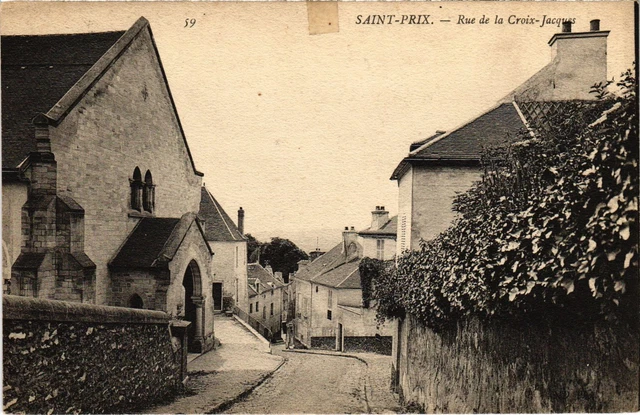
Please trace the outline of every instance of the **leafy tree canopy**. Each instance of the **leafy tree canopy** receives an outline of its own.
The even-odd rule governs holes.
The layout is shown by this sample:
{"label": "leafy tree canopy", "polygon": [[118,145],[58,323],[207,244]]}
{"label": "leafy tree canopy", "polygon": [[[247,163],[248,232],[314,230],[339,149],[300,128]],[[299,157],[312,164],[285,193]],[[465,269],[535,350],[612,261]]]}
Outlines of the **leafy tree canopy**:
{"label": "leafy tree canopy", "polygon": [[285,276],[297,271],[298,265],[298,261],[308,259],[308,254],[298,247],[290,240],[278,237],[272,237],[270,243],[264,244],[261,250],[260,262],[263,266],[270,265],[274,272],[282,272]]}

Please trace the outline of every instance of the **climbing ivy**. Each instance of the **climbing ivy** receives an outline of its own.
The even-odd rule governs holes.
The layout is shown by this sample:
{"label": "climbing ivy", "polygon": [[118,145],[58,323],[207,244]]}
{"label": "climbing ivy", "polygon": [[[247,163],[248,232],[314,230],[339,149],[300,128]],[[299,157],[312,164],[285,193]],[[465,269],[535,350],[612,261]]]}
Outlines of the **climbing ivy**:
{"label": "climbing ivy", "polygon": [[557,106],[531,125],[536,135],[524,132],[513,144],[487,149],[483,155],[484,174],[482,180],[455,200],[454,208],[460,215],[450,228],[431,241],[423,242],[420,250],[406,253],[398,258],[397,266],[377,278],[372,296],[381,306],[378,310],[379,320],[395,317],[406,311],[427,325],[437,329],[470,314],[481,316],[554,317],[560,316],[581,319],[605,318],[610,320],[637,315],[638,276],[638,112],[634,69],[623,74],[615,92],[608,92],[613,85],[603,84],[593,87],[599,99],[590,104],[575,102]]}

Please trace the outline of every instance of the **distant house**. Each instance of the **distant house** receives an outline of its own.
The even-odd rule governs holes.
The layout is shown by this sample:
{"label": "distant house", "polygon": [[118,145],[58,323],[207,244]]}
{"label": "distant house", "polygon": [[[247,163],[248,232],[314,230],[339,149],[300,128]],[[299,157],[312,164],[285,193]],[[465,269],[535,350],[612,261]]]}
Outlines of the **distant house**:
{"label": "distant house", "polygon": [[322,251],[318,246],[314,251],[309,252],[309,262],[312,262],[319,257],[325,254],[327,252]]}
{"label": "distant house", "polygon": [[211,258],[213,253],[197,216],[203,174],[196,170],[148,21],[141,17],[130,29],[117,32],[23,36],[2,36],[2,225],[4,294],[68,301],[160,310],[190,321],[189,342],[192,351],[202,351],[213,346],[213,315]]}
{"label": "distant house", "polygon": [[408,155],[398,164],[390,179],[398,182],[399,191],[398,212],[398,255],[405,250],[419,249],[419,241],[432,239],[450,225],[455,216],[452,207],[454,197],[470,188],[481,177],[480,160],[482,149],[487,146],[507,142],[517,136],[519,132],[528,130],[530,125],[539,117],[568,101],[595,99],[589,92],[592,85],[606,80],[606,50],[608,31],[600,31],[598,20],[593,20],[589,32],[571,32],[571,23],[563,22],[563,31],[554,35],[549,42],[552,53],[551,62],[487,111],[470,121],[447,132],[438,131],[431,137],[411,144]]}
{"label": "distant house", "polygon": [[201,190],[200,208],[198,215],[205,231],[205,237],[215,253],[211,263],[212,274],[212,287],[213,305],[215,311],[223,311],[223,297],[233,298],[235,304],[242,310],[247,311],[247,239],[243,236],[244,218],[244,211],[241,207],[238,212],[238,226],[234,223],[211,193],[203,186]]}
{"label": "distant house", "polygon": [[291,292],[295,297],[295,315],[294,330],[296,339],[307,347],[341,350],[345,351],[354,350],[374,351],[387,354],[391,354],[392,328],[388,325],[378,327],[375,319],[376,309],[363,306],[361,281],[359,271],[359,264],[364,257],[378,258],[385,260],[392,259],[395,254],[395,241],[396,217],[389,219],[389,213],[380,205],[372,213],[372,223],[370,227],[357,233],[353,228],[345,228],[342,242],[311,263],[301,261],[299,269],[293,278],[293,288]]}
{"label": "distant house", "polygon": [[[282,279],[281,273],[271,274],[270,267],[264,268],[258,263],[251,263],[247,265],[249,312],[249,316],[260,324],[259,331],[270,340],[276,340],[280,338],[284,313],[286,309],[285,299],[286,301],[286,285]],[[268,329],[270,333],[265,335],[264,328]]]}

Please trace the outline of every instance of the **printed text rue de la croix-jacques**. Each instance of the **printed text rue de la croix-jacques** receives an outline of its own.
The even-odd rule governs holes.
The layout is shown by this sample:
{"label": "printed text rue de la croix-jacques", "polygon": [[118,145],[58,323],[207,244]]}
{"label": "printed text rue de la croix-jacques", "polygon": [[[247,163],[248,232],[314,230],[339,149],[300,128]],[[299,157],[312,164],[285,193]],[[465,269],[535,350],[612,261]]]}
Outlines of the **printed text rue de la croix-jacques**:
{"label": "printed text rue de la croix-jacques", "polygon": [[380,14],[373,14],[369,15],[356,15],[355,24],[360,25],[389,25],[393,24],[408,25],[431,25],[435,23],[452,23],[460,25],[485,24],[533,25],[538,25],[540,28],[546,25],[559,27],[564,22],[570,22],[574,24],[576,19],[572,17],[559,17],[544,15],[542,17],[530,16],[519,16],[514,14],[506,16],[495,15],[491,16],[484,15],[480,16],[472,16],[460,14],[454,17],[438,18],[428,14],[410,14],[406,15]]}

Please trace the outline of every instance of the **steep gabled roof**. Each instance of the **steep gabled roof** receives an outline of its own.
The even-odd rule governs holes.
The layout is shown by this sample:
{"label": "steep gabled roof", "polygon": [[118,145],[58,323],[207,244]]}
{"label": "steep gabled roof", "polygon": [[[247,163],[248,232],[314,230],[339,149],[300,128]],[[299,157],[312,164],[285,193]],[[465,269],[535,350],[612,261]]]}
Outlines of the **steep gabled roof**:
{"label": "steep gabled roof", "polygon": [[360,235],[363,236],[397,236],[397,215],[388,220],[385,224],[378,229],[372,230],[370,227],[357,233]]}
{"label": "steep gabled roof", "polygon": [[360,281],[360,275],[358,270],[361,258],[354,258],[348,261],[343,250],[343,243],[341,242],[325,254],[319,257],[314,261],[296,273],[295,278],[335,288],[351,288],[356,289],[361,288]]}
{"label": "steep gabled roof", "polygon": [[[129,235],[114,257],[109,263],[109,267],[130,268],[150,268],[163,267],[172,260],[191,226],[197,226],[200,233],[204,234],[196,218],[196,214],[188,213],[179,218],[164,218],[146,217],[141,219]],[[214,254],[205,239],[206,245],[210,253]]]}
{"label": "steep gabled roof", "polygon": [[437,134],[431,139],[409,153],[396,168],[391,176],[391,180],[398,180],[406,172],[408,165],[415,163],[431,163],[436,164],[449,163],[453,164],[458,163],[472,165],[479,165],[480,157],[484,147],[505,143],[517,137],[518,133],[526,129],[526,125],[515,104],[511,102],[500,104],[470,121],[444,134]]}
{"label": "steep gabled roof", "polygon": [[282,287],[286,285],[277,279],[272,275],[263,267],[258,263],[251,263],[247,265],[247,276],[248,280],[253,280],[259,283],[266,289],[277,288]]}
{"label": "steep gabled roof", "polygon": [[198,216],[205,222],[205,234],[208,241],[224,241],[229,242],[238,241],[238,242],[247,240],[239,231],[237,227],[221,206],[208,190],[203,186],[201,189],[201,198]]}
{"label": "steep gabled roof", "polygon": [[1,36],[2,112],[2,168],[14,168],[25,158],[28,153],[35,150],[35,129],[31,121],[38,114],[48,112],[105,53],[125,33],[125,31],[81,34],[33,36]]}
{"label": "steep gabled roof", "polygon": [[140,17],[127,31],[60,35],[2,36],[2,165],[3,171],[15,170],[28,154],[35,149],[35,137],[32,122],[34,116],[43,113],[48,120],[50,125],[57,126],[132,43],[139,34],[146,30],[149,34],[177,122],[194,174],[204,176],[196,168],[181,124],[149,23],[144,17]]}

